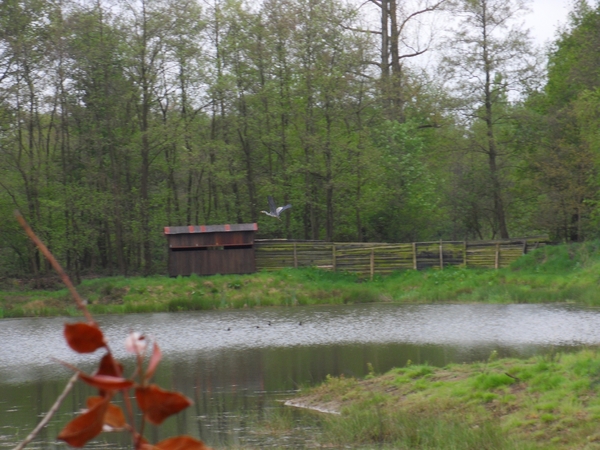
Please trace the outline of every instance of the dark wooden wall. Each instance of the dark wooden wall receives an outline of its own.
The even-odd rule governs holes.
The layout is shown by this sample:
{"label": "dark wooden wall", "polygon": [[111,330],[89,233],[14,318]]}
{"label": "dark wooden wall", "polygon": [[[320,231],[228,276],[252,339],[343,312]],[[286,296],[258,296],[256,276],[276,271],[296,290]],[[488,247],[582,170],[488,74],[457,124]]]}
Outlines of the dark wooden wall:
{"label": "dark wooden wall", "polygon": [[244,274],[256,272],[255,250],[253,246],[255,233],[257,229],[256,224],[234,224],[229,225],[194,226],[184,227],[165,227],[165,232],[168,242],[168,270],[169,276],[188,276],[194,273],[200,275],[229,274]]}
{"label": "dark wooden wall", "polygon": [[244,274],[256,272],[255,255],[255,251],[252,246],[246,247],[230,247],[210,248],[205,247],[201,249],[190,248],[172,249],[169,252],[169,259],[168,263],[169,271],[169,276],[188,276],[194,273],[200,275],[229,274]]}

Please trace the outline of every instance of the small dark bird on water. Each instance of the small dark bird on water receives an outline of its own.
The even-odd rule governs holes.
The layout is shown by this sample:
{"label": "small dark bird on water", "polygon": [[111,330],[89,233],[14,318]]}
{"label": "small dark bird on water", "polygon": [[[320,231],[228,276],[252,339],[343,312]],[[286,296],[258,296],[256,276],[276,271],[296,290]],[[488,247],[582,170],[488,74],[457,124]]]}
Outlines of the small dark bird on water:
{"label": "small dark bird on water", "polygon": [[280,214],[287,209],[291,208],[292,207],[291,203],[284,206],[277,207],[275,202],[272,196],[268,196],[269,210],[270,211],[261,211],[261,213],[263,213],[269,216],[274,217],[280,220]]}

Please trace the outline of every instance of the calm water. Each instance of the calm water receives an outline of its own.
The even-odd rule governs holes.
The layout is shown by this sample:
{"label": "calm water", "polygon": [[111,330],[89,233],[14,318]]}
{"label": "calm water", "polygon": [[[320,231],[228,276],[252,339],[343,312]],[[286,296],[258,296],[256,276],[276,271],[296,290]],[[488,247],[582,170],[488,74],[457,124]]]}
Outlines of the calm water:
{"label": "calm water", "polygon": [[[310,424],[309,415],[300,411],[292,412],[299,425],[293,436],[275,437],[261,431],[255,424],[282,407],[281,400],[287,398],[300,386],[320,382],[327,374],[366,375],[368,363],[378,372],[405,365],[407,361],[437,365],[486,359],[494,349],[502,356],[523,356],[600,344],[600,310],[572,306],[520,305],[370,305],[305,307],[97,317],[115,355],[131,369],[132,357],[123,350],[124,337],[131,331],[138,331],[156,339],[163,352],[163,360],[154,379],[164,388],[177,390],[194,400],[194,405],[146,434],[153,440],[184,433],[200,438],[215,448],[242,447],[313,448],[314,429],[303,434],[303,425]],[[55,360],[62,360],[91,372],[100,355],[77,355],[67,347],[62,336],[63,318],[0,320],[0,448],[10,448],[27,435],[62,390],[71,373]],[[65,448],[53,438],[83,405],[91,390],[79,382],[51,423],[30,448]],[[117,434],[102,434],[93,447],[127,448],[127,440]]]}

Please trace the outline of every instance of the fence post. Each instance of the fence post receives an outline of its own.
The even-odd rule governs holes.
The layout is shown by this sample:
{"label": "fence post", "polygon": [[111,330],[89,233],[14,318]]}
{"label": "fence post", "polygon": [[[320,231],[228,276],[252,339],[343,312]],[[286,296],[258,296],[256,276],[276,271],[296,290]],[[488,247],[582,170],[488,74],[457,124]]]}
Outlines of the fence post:
{"label": "fence post", "polygon": [[439,250],[440,269],[441,270],[443,270],[444,266],[443,253],[443,243],[442,239],[440,239]]}
{"label": "fence post", "polygon": [[495,262],[495,269],[499,269],[500,255],[500,242],[496,243],[496,247]]}
{"label": "fence post", "polygon": [[464,240],[463,255],[463,263],[465,268],[467,268],[467,246],[468,244],[466,239]]}
{"label": "fence post", "polygon": [[524,240],[523,243],[523,253],[524,255],[527,254],[527,240]]}
{"label": "fence post", "polygon": [[417,246],[416,242],[414,242],[412,243],[413,249],[413,269],[416,270],[418,269],[417,260]]}
{"label": "fence post", "polygon": [[294,268],[296,268],[297,270],[298,266],[297,250],[297,246],[295,241],[293,244],[293,250]]}
{"label": "fence post", "polygon": [[373,280],[374,276],[374,248],[371,248],[370,261],[370,277],[371,281]]}
{"label": "fence post", "polygon": [[332,243],[332,268],[335,273],[337,270],[337,264],[336,251],[336,247],[334,243]]}

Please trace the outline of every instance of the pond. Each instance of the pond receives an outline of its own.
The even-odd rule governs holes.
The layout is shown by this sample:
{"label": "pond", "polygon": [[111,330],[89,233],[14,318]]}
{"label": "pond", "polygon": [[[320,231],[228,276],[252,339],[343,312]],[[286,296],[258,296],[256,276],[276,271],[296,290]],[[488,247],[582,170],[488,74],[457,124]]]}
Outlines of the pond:
{"label": "pond", "polygon": [[[450,363],[486,360],[493,350],[501,356],[525,357],[549,352],[566,351],[600,343],[600,310],[570,305],[421,305],[366,304],[354,305],[275,308],[97,317],[115,355],[131,370],[133,357],[125,353],[123,342],[129,331],[138,331],[157,340],[164,355],[154,380],[162,387],[179,391],[194,401],[194,405],[176,416],[170,418],[159,428],[151,428],[147,435],[153,442],[178,434],[189,434],[216,448],[317,448],[310,414],[297,410],[288,413],[298,425],[290,436],[267,433],[259,424],[283,409],[282,400],[291,396],[299,387],[316,384],[329,375],[365,376],[371,366],[378,373],[406,365],[407,361],[442,366]],[[29,433],[61,392],[72,373],[56,360],[63,361],[92,373],[101,354],[78,355],[68,348],[61,335],[65,318],[0,319],[0,448],[11,448]],[[49,425],[28,448],[66,448],[54,438],[63,426],[85,405],[85,398],[94,392],[82,383],[78,383]],[[129,448],[127,436],[103,433],[89,448]]]}

